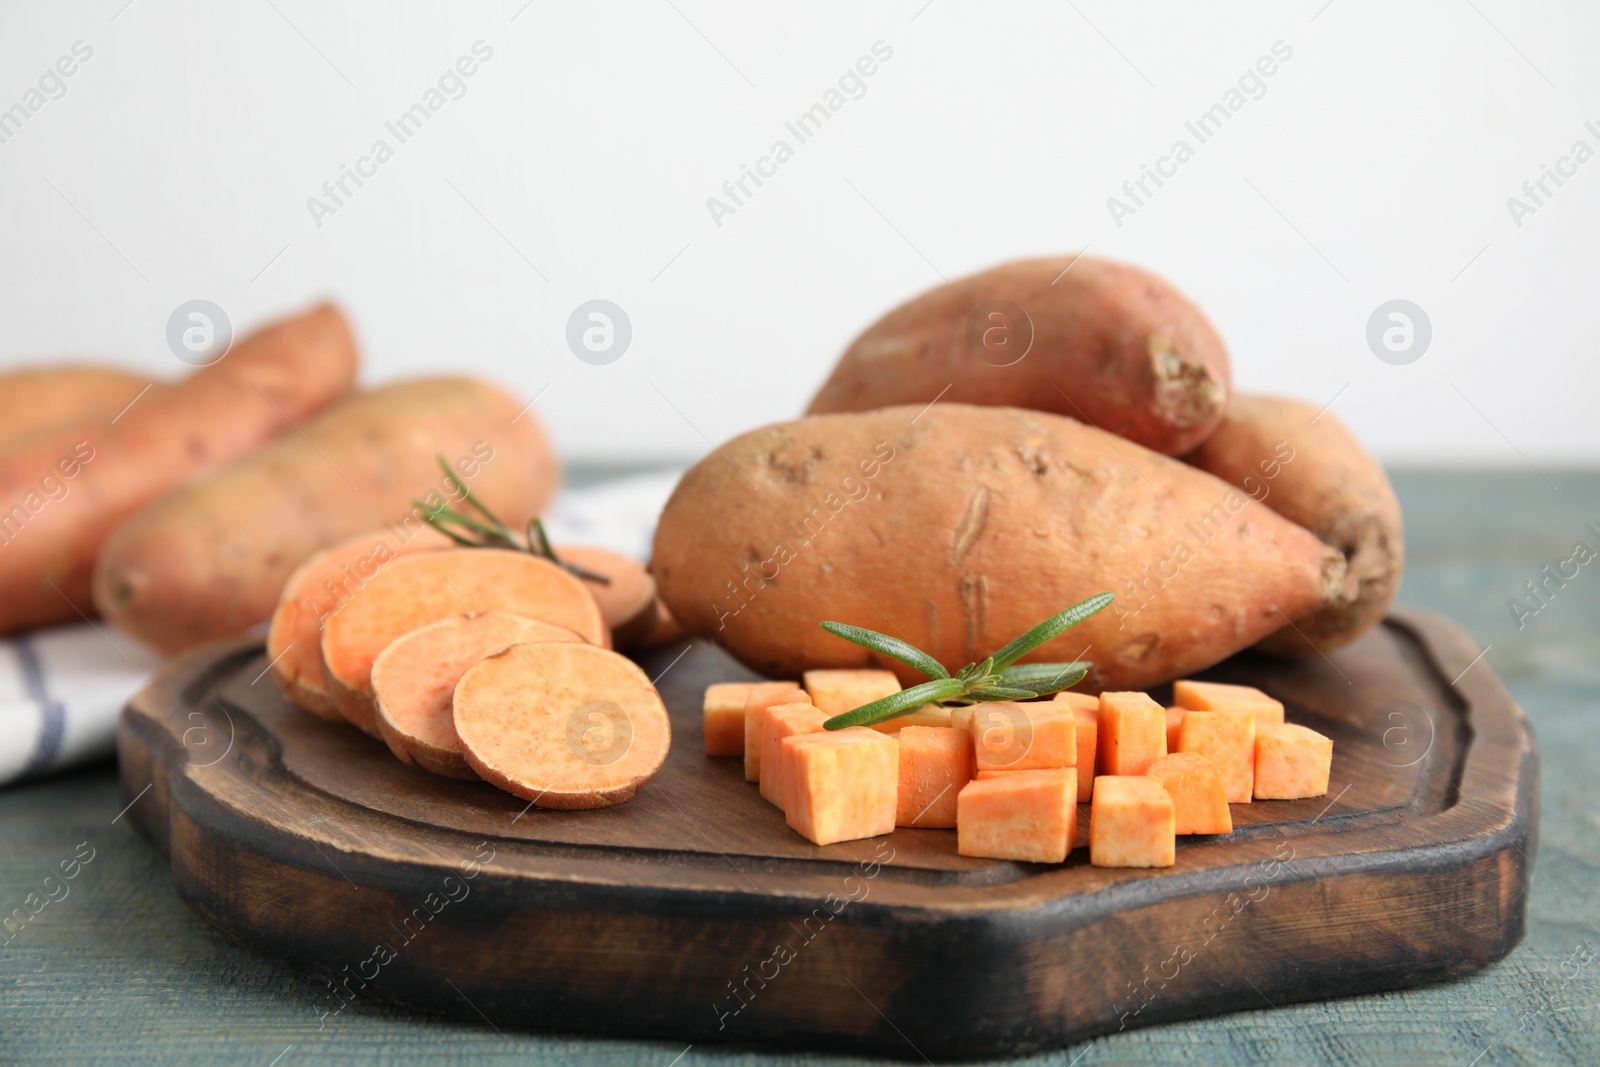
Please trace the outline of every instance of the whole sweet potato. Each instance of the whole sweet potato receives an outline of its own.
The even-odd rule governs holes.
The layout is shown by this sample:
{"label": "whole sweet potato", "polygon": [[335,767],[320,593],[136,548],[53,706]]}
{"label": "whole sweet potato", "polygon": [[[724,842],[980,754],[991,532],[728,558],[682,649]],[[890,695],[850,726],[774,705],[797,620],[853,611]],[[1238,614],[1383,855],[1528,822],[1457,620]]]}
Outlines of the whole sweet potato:
{"label": "whole sweet potato", "polygon": [[154,382],[147,376],[108,366],[79,365],[24,367],[0,374],[0,447],[12,445],[35,433],[59,424],[101,419],[109,421],[136,400],[148,400],[151,394],[167,389],[166,383]]}
{"label": "whole sweet potato", "polygon": [[1347,567],[1336,601],[1265,638],[1260,647],[1284,655],[1308,655],[1337,648],[1360,636],[1381,620],[1401,581],[1404,558],[1402,519],[1399,504],[1383,469],[1336,416],[1297,399],[1237,394],[1222,425],[1185,461],[1240,487],[1281,515],[1304,527],[1345,556]]}
{"label": "whole sweet potato", "polygon": [[516,530],[538,512],[554,491],[560,472],[534,416],[499,388],[467,378],[409,380],[350,398],[276,443],[159,499],[118,529],[105,543],[95,575],[94,598],[103,615],[120,628],[162,649],[174,650],[240,632],[272,615],[290,573],[313,553],[350,536],[389,524],[416,530],[423,522],[413,502],[452,497],[436,458],[443,454],[474,494]]}
{"label": "whole sweet potato", "polygon": [[807,418],[750,432],[722,446],[687,472],[662,511],[651,563],[664,601],[688,631],[717,639],[749,666],[772,677],[795,677],[814,667],[880,666],[915,681],[914,671],[827,634],[818,624],[829,619],[870,627],[912,642],[953,670],[987,655],[1043,619],[1102,590],[1117,594],[1115,604],[1037,650],[1031,660],[1093,660],[1086,688],[1137,689],[1204,668],[1327,602],[1343,582],[1343,559],[1315,537],[1210,475],[1063,417],[1009,408],[941,404]]}
{"label": "whole sweet potato", "polygon": [[116,415],[62,424],[34,433],[0,456],[0,634],[75,619],[93,610],[89,595],[95,557],[108,533],[144,504],[198,473],[247,453],[317,412],[350,390],[356,372],[357,352],[347,324],[337,308],[327,304],[269,326],[238,342],[225,356],[165,390],[154,390]]}
{"label": "whole sweet potato", "polygon": [[1205,439],[1222,417],[1230,388],[1230,364],[1225,346],[1204,313],[1166,281],[1137,267],[1084,256],[1012,262],[931,290],[888,313],[853,341],[808,409],[810,414],[867,410],[893,404],[927,404],[942,394],[945,402],[1016,406],[1059,413],[1088,422],[1164,454],[1181,455]]}

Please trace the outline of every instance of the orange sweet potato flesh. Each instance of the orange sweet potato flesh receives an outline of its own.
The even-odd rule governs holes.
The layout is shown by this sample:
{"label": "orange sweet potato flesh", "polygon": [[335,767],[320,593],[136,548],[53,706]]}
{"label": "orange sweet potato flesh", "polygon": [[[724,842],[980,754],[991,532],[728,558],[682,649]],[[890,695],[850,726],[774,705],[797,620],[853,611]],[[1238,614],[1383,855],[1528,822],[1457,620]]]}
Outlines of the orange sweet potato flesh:
{"label": "orange sweet potato flesh", "polygon": [[[652,565],[664,600],[689,632],[712,637],[758,673],[786,678],[820,667],[880,667],[895,671],[906,685],[923,680],[914,670],[829,635],[819,624],[830,619],[877,628],[893,619],[893,634],[925,650],[951,671],[985,656],[1042,620],[1102,590],[1122,600],[1037,649],[1028,660],[1070,660],[1092,646],[1093,669],[1083,690],[1147,688],[1219,661],[1325,602],[1341,585],[1344,560],[1315,537],[1210,475],[1077,422],[1048,413],[943,403],[810,418],[751,431],[721,446],[684,475],[665,507],[656,531]],[[1189,527],[1215,515],[1215,531],[1202,542]],[[1142,608],[1125,593],[1148,581]]]}
{"label": "orange sweet potato flesh", "polygon": [[76,365],[24,367],[0,374],[0,446],[8,448],[34,434],[62,424],[114,419],[137,398],[141,402],[164,393],[170,386],[151,377],[108,366],[81,364]]}
{"label": "orange sweet potato flesh", "polygon": [[1097,749],[1098,773],[1113,776],[1142,776],[1150,764],[1166,754],[1166,718],[1164,709],[1144,692],[1106,692],[1101,695]]}
{"label": "orange sweet potato flesh", "polygon": [[409,379],[348,399],[264,449],[160,498],[120,527],[105,543],[95,574],[95,602],[110,622],[149,643],[171,651],[242,632],[270,615],[292,570],[314,552],[362,531],[383,526],[411,532],[425,525],[417,501],[433,503],[456,498],[437,461],[441,454],[472,491],[515,530],[540,511],[558,481],[555,460],[532,413],[521,413],[519,400],[492,385],[468,378]]}
{"label": "orange sweet potato flesh", "polygon": [[286,699],[318,717],[338,722],[344,721],[327,695],[320,646],[322,622],[355,594],[381,565],[402,555],[452,546],[453,542],[430,526],[414,529],[398,526],[366,532],[317,553],[298,566],[287,581],[267,632],[266,649],[273,677]]}
{"label": "orange sweet potato flesh", "polygon": [[[248,453],[307,419],[349,391],[357,369],[355,343],[342,315],[329,304],[268,326],[238,342],[225,356],[166,389],[154,390],[113,418],[93,417],[35,432],[0,457],[0,547],[6,558],[0,570],[0,634],[77,619],[96,610],[91,595],[96,556],[112,531],[144,505],[196,475]],[[65,491],[49,500],[39,494],[42,479],[53,479]],[[272,609],[268,602],[253,621],[261,621]]]}
{"label": "orange sweet potato flesh", "polygon": [[898,786],[898,745],[894,738],[860,727],[791,736],[781,741],[782,758],[785,764],[783,807],[787,825],[818,846],[892,833],[895,827]]}
{"label": "orange sweet potato flesh", "polygon": [[[1163,279],[1130,265],[1085,256],[1015,261],[933,289],[895,309],[871,326],[850,345],[808,410],[809,414],[861,411],[898,404],[926,405],[947,388],[942,401],[1037,408],[1077,418],[1165,454],[1179,455],[1203,441],[1222,417],[1230,389],[1230,363],[1225,345],[1203,312]],[[1008,301],[1026,315],[1023,321],[1008,309],[993,317],[991,301]]]}
{"label": "orange sweet potato flesh", "polygon": [[1399,586],[1404,566],[1403,524],[1400,507],[1384,470],[1335,414],[1301,401],[1270,396],[1238,395],[1215,433],[1184,460],[1249,492],[1279,514],[1305,528],[1345,556],[1347,567],[1335,601],[1262,640],[1261,649],[1283,655],[1307,656],[1341,647],[1365,633],[1382,619]]}
{"label": "orange sweet potato flesh", "polygon": [[[1281,701],[1271,697],[1256,687],[1233,684],[1203,682],[1190,679],[1180,679],[1173,683],[1174,698],[1179,710],[1253,710],[1259,725],[1283,724],[1284,720],[1284,707]],[[1171,714],[1174,709],[1169,709],[1169,730],[1173,722]]]}
{"label": "orange sweet potato flesh", "polygon": [[805,672],[802,682],[813,704],[831,716],[843,714],[858,707],[900,691],[901,687],[897,677],[890,672],[881,670],[838,669],[818,669]]}
{"label": "orange sweet potato flesh", "polygon": [[540,807],[571,810],[610,806],[627,801],[662,767],[671,743],[669,715],[648,676],[629,659],[605,649],[577,642],[516,645],[466,671],[454,694],[454,722],[467,763],[481,778]]}
{"label": "orange sweet potato flesh", "polygon": [[1253,709],[1240,711],[1187,711],[1179,730],[1179,748],[1181,752],[1195,753],[1210,759],[1222,777],[1227,801],[1231,803],[1247,803],[1251,801],[1254,781],[1255,751],[1257,732],[1256,717]]}
{"label": "orange sweet potato flesh", "polygon": [[338,712],[363,731],[378,737],[371,673],[376,657],[396,638],[437,620],[469,612],[506,611],[569,629],[591,645],[604,646],[609,637],[597,605],[579,580],[552,563],[523,552],[501,549],[459,548],[412,554],[389,562],[323,624],[321,648],[327,692]]}
{"label": "orange sweet potato flesh", "polygon": [[1295,724],[1277,724],[1261,728],[1256,738],[1253,796],[1259,799],[1295,799],[1324,795],[1328,790],[1333,744],[1332,740],[1309,728]]}
{"label": "orange sweet potato flesh", "polygon": [[1077,719],[1077,737],[1078,751],[1075,765],[1078,770],[1078,803],[1087,803],[1091,800],[1093,779],[1096,772],[1097,758],[1097,741],[1099,717],[1099,700],[1086,694],[1065,691],[1054,695],[1052,701],[1072,707]]}
{"label": "orange sweet potato flesh", "polygon": [[722,682],[709,685],[704,694],[702,708],[702,723],[706,756],[724,756],[743,757],[745,741],[744,708],[747,698],[762,682]]}
{"label": "orange sweet potato flesh", "polygon": [[976,705],[968,725],[977,771],[1051,769],[1075,766],[1077,758],[1077,716],[1070,704],[1050,702],[1022,703],[999,701]]}
{"label": "orange sweet potato flesh", "polygon": [[999,778],[974,781],[962,789],[957,804],[958,853],[966,856],[1048,863],[1061,863],[1074,848],[1077,817],[1076,804],[1078,770],[1074,768],[1009,771]]}
{"label": "orange sweet potato flesh", "polygon": [[560,545],[555,547],[557,558],[609,579],[609,584],[582,579],[599,605],[607,625],[611,630],[613,647],[623,650],[644,647],[651,641],[658,622],[655,607],[657,602],[655,581],[643,565],[627,556],[596,546],[582,545]]}
{"label": "orange sweet potato flesh", "polygon": [[913,726],[904,727],[898,734],[899,753],[896,825],[929,828],[952,828],[957,825],[958,797],[972,777],[972,740],[970,731],[944,727]]}
{"label": "orange sweet potato flesh", "polygon": [[810,703],[786,703],[769,706],[761,715],[761,758],[759,790],[761,796],[781,809],[785,806],[785,768],[780,756],[785,738],[821,732],[828,715]]}
{"label": "orange sweet potato flesh", "polygon": [[440,620],[397,638],[373,661],[372,680],[379,734],[394,754],[404,762],[415,763],[436,774],[465,780],[479,777],[466,763],[453,720],[453,692],[462,675],[474,665],[515,645],[545,642],[582,642],[576,634],[555,625],[499,611]]}
{"label": "orange sweet potato flesh", "polygon": [[1146,773],[1161,782],[1172,798],[1174,806],[1175,833],[1179,835],[1232,833],[1232,820],[1221,773],[1210,759],[1195,753],[1173,751],[1152,764]]}
{"label": "orange sweet potato flesh", "polygon": [[1165,708],[1166,753],[1170,754],[1178,752],[1181,735],[1182,720],[1187,709],[1178,706]]}
{"label": "orange sweet potato flesh", "polygon": [[1096,776],[1090,815],[1090,859],[1093,866],[1143,868],[1172,866],[1175,861],[1175,810],[1171,796],[1158,779],[1142,776]]}
{"label": "orange sweet potato flesh", "polygon": [[764,757],[763,728],[767,709],[784,704],[808,704],[811,698],[793,682],[779,681],[758,684],[747,694],[743,710],[743,765],[745,780],[749,782],[760,782]]}

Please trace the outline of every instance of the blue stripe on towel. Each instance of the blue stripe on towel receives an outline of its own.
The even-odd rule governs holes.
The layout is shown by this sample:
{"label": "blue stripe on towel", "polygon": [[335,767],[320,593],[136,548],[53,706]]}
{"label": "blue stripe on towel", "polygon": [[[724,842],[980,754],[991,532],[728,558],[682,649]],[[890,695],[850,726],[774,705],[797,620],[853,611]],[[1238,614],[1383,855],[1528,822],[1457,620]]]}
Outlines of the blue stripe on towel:
{"label": "blue stripe on towel", "polygon": [[53,766],[60,753],[65,731],[65,706],[50,695],[38,655],[30,640],[24,637],[15,639],[11,642],[16,651],[27,695],[39,705],[42,715],[42,727],[37,744],[27,763],[20,773],[19,778],[26,778],[45,772]]}

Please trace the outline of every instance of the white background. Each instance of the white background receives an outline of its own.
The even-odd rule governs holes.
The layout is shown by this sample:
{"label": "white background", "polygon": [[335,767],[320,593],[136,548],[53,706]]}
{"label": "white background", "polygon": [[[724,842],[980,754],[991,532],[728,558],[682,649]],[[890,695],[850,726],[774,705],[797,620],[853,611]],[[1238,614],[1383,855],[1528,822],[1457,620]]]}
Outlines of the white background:
{"label": "white background", "polygon": [[[1596,214],[1600,160],[1591,161],[1518,229],[1505,200],[1600,126],[1600,8],[1485,0],[1397,5],[1348,1],[1237,5],[1060,3],[764,5],[656,0],[633,4],[335,5],[279,0],[202,5],[113,0],[77,6],[8,4],[0,13],[0,108],[10,107],[79,39],[94,55],[0,152],[0,366],[95,354],[168,376],[183,370],[164,345],[165,321],[178,303],[201,296],[224,306],[239,331],[327,294],[349,312],[364,346],[366,382],[440,370],[482,372],[531,397],[569,459],[688,459],[746,428],[798,414],[850,338],[890,306],[930,286],[1009,258],[1083,250],[1144,264],[1171,279],[1205,307],[1231,346],[1237,385],[1328,402],[1389,462],[1553,464],[1600,461]],[[1281,39],[1294,55],[1149,203],[1117,228],[1105,203]],[[315,225],[305,202],[367,147],[479,39],[494,56],[338,213]],[[880,39],[894,57],[720,229],[705,202],[758,156]],[[619,363],[589,367],[567,351],[564,324],[577,304],[599,296],[627,309],[635,338]],[[1433,347],[1409,367],[1380,363],[1363,339],[1369,313],[1396,296],[1418,302],[1433,320]]]}

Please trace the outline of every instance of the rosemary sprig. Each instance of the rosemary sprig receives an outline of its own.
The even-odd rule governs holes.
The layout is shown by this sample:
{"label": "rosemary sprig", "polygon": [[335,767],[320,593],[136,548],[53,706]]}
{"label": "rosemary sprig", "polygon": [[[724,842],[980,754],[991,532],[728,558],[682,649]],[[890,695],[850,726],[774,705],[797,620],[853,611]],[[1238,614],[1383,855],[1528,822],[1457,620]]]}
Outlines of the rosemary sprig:
{"label": "rosemary sprig", "polygon": [[420,501],[413,501],[427,523],[461,546],[479,548],[501,548],[528,552],[555,564],[578,578],[604,585],[610,585],[610,578],[559,558],[549,540],[541,520],[536,517],[529,520],[525,535],[521,538],[504,524],[467,486],[441,453],[437,460],[449,483],[460,496],[461,501],[479,513],[482,519],[458,511],[442,501],[434,507]]}
{"label": "rosemary sprig", "polygon": [[967,705],[978,702],[1029,700],[1068,688],[1084,678],[1092,664],[1083,661],[1016,665],[1016,661],[1072,626],[1110,605],[1114,595],[1104,592],[1087,599],[1038,624],[980,663],[969,664],[953,676],[927,653],[899,639],[864,628],[828,621],[821,624],[828,632],[903,663],[928,676],[930,680],[830,718],[823,726],[829,730],[871,725],[904,715],[928,703]]}

